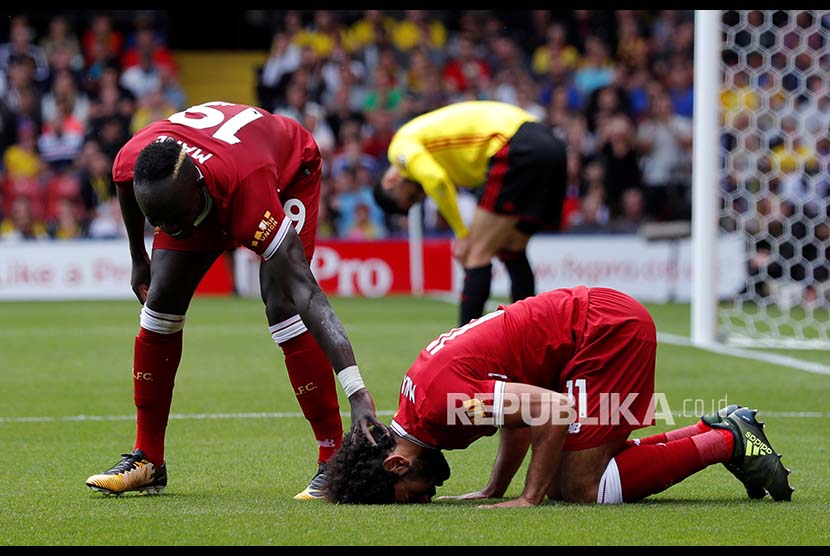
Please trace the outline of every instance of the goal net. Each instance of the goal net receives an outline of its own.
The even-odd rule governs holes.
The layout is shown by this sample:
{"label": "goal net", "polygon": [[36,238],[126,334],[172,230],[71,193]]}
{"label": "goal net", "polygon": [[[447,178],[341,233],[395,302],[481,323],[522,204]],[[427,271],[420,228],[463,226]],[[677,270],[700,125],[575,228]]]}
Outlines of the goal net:
{"label": "goal net", "polygon": [[719,16],[722,40],[720,63],[720,201],[718,222],[722,233],[739,233],[745,242],[746,286],[731,300],[720,300],[717,310],[717,338],[728,343],[759,346],[830,349],[830,159],[830,10],[723,10]]}

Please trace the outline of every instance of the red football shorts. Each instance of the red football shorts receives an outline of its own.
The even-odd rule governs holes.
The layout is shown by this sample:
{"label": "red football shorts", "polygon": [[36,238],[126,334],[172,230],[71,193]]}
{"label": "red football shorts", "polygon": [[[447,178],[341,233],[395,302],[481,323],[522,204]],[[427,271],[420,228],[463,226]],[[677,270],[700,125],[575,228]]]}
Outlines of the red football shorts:
{"label": "red football shorts", "polygon": [[650,426],[654,423],[654,409],[652,405],[656,349],[656,329],[652,318],[646,309],[634,299],[617,291],[603,288],[592,288],[589,293],[584,339],[571,361],[560,375],[560,392],[572,394],[578,417],[570,427],[564,446],[565,451],[583,450],[599,446],[617,437],[627,437],[632,430]]}

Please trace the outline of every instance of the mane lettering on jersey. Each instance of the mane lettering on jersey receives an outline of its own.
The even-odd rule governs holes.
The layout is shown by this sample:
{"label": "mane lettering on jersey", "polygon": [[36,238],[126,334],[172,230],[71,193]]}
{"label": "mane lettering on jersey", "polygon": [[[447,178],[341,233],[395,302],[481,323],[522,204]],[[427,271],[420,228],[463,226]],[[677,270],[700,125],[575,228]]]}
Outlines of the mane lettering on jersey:
{"label": "mane lettering on jersey", "polygon": [[401,391],[401,395],[405,396],[410,402],[415,403],[415,397],[416,387],[417,387],[409,376],[406,376],[402,384]]}
{"label": "mane lettering on jersey", "polygon": [[[201,150],[201,148],[189,145],[180,140],[176,140],[176,142],[184,147],[186,153],[192,157],[193,159],[201,164],[203,164],[213,156],[213,154]],[[170,137],[163,135],[159,135],[155,142],[161,142],[170,138]]]}

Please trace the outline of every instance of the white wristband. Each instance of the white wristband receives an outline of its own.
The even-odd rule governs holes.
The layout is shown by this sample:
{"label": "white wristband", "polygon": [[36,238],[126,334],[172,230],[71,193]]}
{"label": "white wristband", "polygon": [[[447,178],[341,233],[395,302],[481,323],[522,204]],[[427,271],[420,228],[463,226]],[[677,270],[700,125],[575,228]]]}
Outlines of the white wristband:
{"label": "white wristband", "polygon": [[365,387],[357,365],[352,365],[340,371],[337,376],[347,397],[349,397],[360,389]]}

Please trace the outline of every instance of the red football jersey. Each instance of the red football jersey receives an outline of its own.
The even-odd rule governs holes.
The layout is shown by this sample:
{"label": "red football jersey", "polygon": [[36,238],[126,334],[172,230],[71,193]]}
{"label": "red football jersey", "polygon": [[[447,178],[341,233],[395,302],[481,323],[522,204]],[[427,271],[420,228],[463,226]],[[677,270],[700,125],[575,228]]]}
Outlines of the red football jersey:
{"label": "red football jersey", "polygon": [[[480,437],[495,434],[501,417],[504,382],[519,382],[559,391],[562,371],[566,369],[581,342],[585,328],[589,288],[579,287],[550,291],[506,306],[441,335],[423,349],[404,377],[399,400],[399,406],[390,426],[393,431],[416,444],[443,449],[463,449]],[[475,424],[473,418],[483,409],[474,398],[484,399],[484,405],[493,407],[493,424]]]}
{"label": "red football jersey", "polygon": [[208,102],[177,113],[164,120],[153,122],[135,134],[120,150],[113,164],[113,178],[118,187],[131,187],[135,162],[141,150],[151,142],[172,138],[181,143],[204,177],[205,186],[213,199],[216,216],[205,221],[199,226],[220,226],[224,235],[268,259],[276,250],[287,232],[287,228],[298,215],[305,215],[305,209],[289,211],[291,218],[287,218],[280,194],[290,185],[317,168],[320,158],[319,149],[312,135],[293,119],[269,113],[261,108],[224,102]]}

